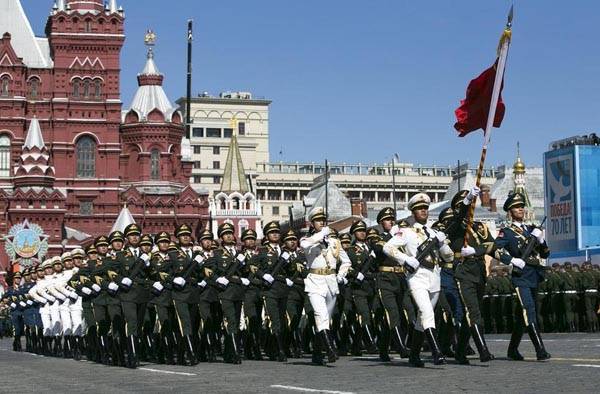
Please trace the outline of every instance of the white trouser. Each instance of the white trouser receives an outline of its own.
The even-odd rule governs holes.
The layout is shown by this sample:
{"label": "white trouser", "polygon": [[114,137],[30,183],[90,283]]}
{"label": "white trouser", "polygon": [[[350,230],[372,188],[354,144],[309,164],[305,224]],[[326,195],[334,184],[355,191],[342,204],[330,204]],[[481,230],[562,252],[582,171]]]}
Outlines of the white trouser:
{"label": "white trouser", "polygon": [[52,325],[52,330],[51,335],[58,336],[62,335],[62,328],[60,312],[60,303],[61,302],[57,301],[50,305],[50,314]]}
{"label": "white trouser", "polygon": [[51,304],[47,303],[42,306],[41,306],[39,310],[40,316],[42,322],[43,330],[43,335],[46,336],[51,336],[52,334],[52,321],[50,309],[50,305]]}
{"label": "white trouser", "polygon": [[335,307],[336,299],[336,295],[329,291],[323,296],[322,294],[314,293],[309,293],[309,299],[312,306],[314,310],[314,314],[317,332],[330,329],[330,324],[331,316]]}
{"label": "white trouser", "polygon": [[82,307],[82,300],[80,296],[76,302],[70,301],[69,309],[71,321],[71,326],[72,332],[71,330],[72,335],[79,336],[83,336],[84,332],[85,332],[84,327],[82,315],[83,308]]}
{"label": "white trouser", "polygon": [[70,304],[72,300],[68,299],[63,302],[59,305],[60,318],[62,325],[62,331],[61,331],[63,335],[72,335],[72,323],[70,311]]}
{"label": "white trouser", "polygon": [[433,270],[419,267],[415,272],[408,277],[408,283],[411,295],[418,308],[417,320],[414,327],[419,331],[423,331],[431,328],[435,328],[435,318],[434,309],[438,299],[440,290],[440,269],[437,265]]}

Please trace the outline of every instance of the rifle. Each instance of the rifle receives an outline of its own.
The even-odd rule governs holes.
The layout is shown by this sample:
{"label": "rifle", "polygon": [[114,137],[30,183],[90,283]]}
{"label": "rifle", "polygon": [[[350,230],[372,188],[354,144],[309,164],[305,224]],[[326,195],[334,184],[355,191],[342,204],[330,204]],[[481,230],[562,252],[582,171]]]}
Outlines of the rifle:
{"label": "rifle", "polygon": [[[429,269],[433,269],[435,267],[435,263],[432,259],[434,250],[439,247],[439,243],[436,237],[429,238],[419,245],[417,252],[416,258],[422,266]],[[415,271],[411,266],[405,265],[405,269],[407,269],[411,274]]]}
{"label": "rifle", "polygon": [[[365,276],[365,275],[369,270],[371,266],[372,263],[371,254],[367,255],[366,259],[362,261],[362,265],[360,270],[359,272]],[[356,280],[356,276],[353,280],[354,284]],[[374,253],[373,251],[370,252]]]}
{"label": "rifle", "polygon": [[[128,277],[133,282],[134,279],[138,276],[141,271],[145,266],[145,262],[139,257],[138,256],[136,263],[136,264]],[[119,283],[119,287],[125,291],[126,291],[130,290],[131,286],[127,286],[121,283]],[[148,254],[148,255],[151,260],[151,254],[152,253]]]}
{"label": "rifle", "polygon": [[[528,265],[535,266],[539,265],[539,261],[536,259],[530,259],[531,256],[539,245],[539,243],[536,237],[532,235],[528,235],[527,239],[522,248],[520,248],[520,258]],[[523,271],[522,269],[515,266],[513,266],[513,275],[518,276],[522,275]],[[535,228],[542,228],[547,218],[545,216],[540,225]]]}
{"label": "rifle", "polygon": [[[289,261],[282,258],[281,254],[280,256],[278,258],[278,262],[271,272],[269,274],[275,278],[281,270]],[[264,285],[269,288],[273,285],[267,281],[263,279]],[[285,250],[282,254],[285,253]]]}
{"label": "rifle", "polygon": [[[240,254],[238,253],[234,258],[235,261],[230,265],[228,269],[225,273],[224,277],[228,277],[234,275],[235,272],[239,269],[242,264],[242,262],[237,258]],[[217,285],[221,290],[225,290],[227,286],[225,286],[219,283],[217,283]]]}
{"label": "rifle", "polygon": [[[187,284],[187,280],[191,274],[196,268],[199,264],[197,260],[196,259],[192,259],[191,263],[189,258],[186,254],[185,258],[188,265],[188,266],[185,272],[181,276],[186,282]],[[176,284],[176,283],[172,283],[173,287],[177,290],[181,291],[185,288],[185,284],[182,286]],[[169,256],[172,261],[176,261],[175,254],[175,252],[170,252]]]}

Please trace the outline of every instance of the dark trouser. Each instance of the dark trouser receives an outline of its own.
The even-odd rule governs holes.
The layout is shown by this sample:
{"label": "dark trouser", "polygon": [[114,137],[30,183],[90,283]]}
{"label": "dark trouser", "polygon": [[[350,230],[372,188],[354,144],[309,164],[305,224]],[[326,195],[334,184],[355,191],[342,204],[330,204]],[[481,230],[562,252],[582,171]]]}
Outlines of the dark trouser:
{"label": "dark trouser", "polygon": [[584,301],[586,317],[587,327],[588,330],[595,330],[595,325],[597,324],[596,305],[597,293],[587,291],[584,295]]}
{"label": "dark trouser", "polygon": [[11,321],[13,326],[14,332],[14,336],[19,337],[17,336],[22,336],[24,331],[24,324],[23,313],[20,311],[13,311],[11,314]]}
{"label": "dark trouser", "polygon": [[265,310],[269,319],[270,323],[270,327],[271,333],[275,335],[279,335],[283,334],[286,330],[287,324],[286,312],[287,306],[287,297],[281,298],[277,298],[265,296],[264,299]]}
{"label": "dark trouser", "polygon": [[113,335],[119,335],[124,336],[124,323],[122,315],[121,305],[116,304],[102,305],[93,304],[93,307],[95,319],[98,327],[98,335],[102,336],[107,335],[112,325]]}
{"label": "dark trouser", "polygon": [[294,332],[299,326],[305,301],[301,294],[299,297],[288,297],[286,306],[287,316],[289,320],[289,328],[291,332]]}
{"label": "dark trouser", "polygon": [[515,289],[516,291],[518,302],[515,317],[517,321],[521,321],[524,325],[526,327],[532,324],[537,324],[536,301],[537,289],[533,288],[521,287],[517,286]]}
{"label": "dark trouser", "polygon": [[468,281],[463,281],[457,280],[457,286],[462,304],[464,309],[464,313],[465,319],[470,328],[475,325],[483,326],[483,321],[480,306],[480,301],[478,289],[478,284]]}
{"label": "dark trouser", "polygon": [[221,305],[223,313],[223,317],[227,334],[239,334],[241,310],[242,306],[242,301],[235,301],[231,300],[221,299]]}
{"label": "dark trouser", "polygon": [[94,315],[94,311],[91,303],[89,302],[84,301],[82,304],[82,316],[85,323],[85,327],[86,327],[88,331],[91,327],[95,327],[96,325],[96,320]]}
{"label": "dark trouser", "polygon": [[121,301],[122,309],[125,322],[125,328],[126,336],[133,335],[141,337],[143,333],[142,331],[145,313],[146,311],[146,303],[138,303],[126,301]]}
{"label": "dark trouser", "polygon": [[189,303],[181,301],[174,300],[175,313],[177,318],[178,326],[180,334],[184,337],[192,335],[194,323],[194,319],[197,319],[198,313],[198,309],[197,304]]}

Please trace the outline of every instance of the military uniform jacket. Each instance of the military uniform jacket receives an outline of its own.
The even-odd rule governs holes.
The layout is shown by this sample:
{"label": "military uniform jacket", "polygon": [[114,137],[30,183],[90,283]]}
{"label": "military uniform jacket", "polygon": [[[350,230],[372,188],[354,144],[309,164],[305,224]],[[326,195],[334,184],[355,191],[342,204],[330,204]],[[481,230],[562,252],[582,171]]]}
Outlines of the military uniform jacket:
{"label": "military uniform jacket", "polygon": [[[245,289],[241,281],[242,264],[237,258],[237,250],[233,253],[226,248],[222,247],[212,252],[213,256],[205,262],[205,267],[211,271],[211,277],[206,281],[219,290],[218,295],[220,299],[234,301],[243,301]],[[227,286],[223,289],[216,281],[219,277],[225,277],[229,282]]]}
{"label": "military uniform jacket", "polygon": [[97,297],[93,299],[93,303],[97,305],[120,305],[120,299],[118,294],[109,294],[108,289],[109,283],[119,275],[117,273],[119,269],[118,262],[114,255],[101,256],[99,255],[95,263],[92,273],[94,283],[101,287],[101,292]]}
{"label": "military uniform jacket", "polygon": [[157,252],[152,255],[150,262],[150,266],[148,276],[149,282],[153,283],[158,282],[163,286],[163,290],[159,296],[151,296],[149,303],[155,305],[168,306],[172,305],[172,301],[173,301],[171,293],[172,287],[172,278],[171,274],[172,270],[172,263],[168,254],[164,254]]}
{"label": "military uniform jacket", "polygon": [[391,234],[385,232],[380,235],[382,239],[373,244],[372,248],[375,254],[374,263],[375,269],[382,267],[398,267],[398,272],[378,272],[377,277],[377,288],[392,291],[401,291],[402,282],[406,282],[406,279],[403,267],[398,265],[398,263],[393,259],[385,254],[382,247],[392,238]]}
{"label": "military uniform jacket", "polygon": [[93,279],[92,273],[94,269],[96,261],[94,260],[87,260],[87,266],[80,267],[76,274],[71,278],[70,285],[74,288],[76,293],[81,297],[83,303],[88,303],[92,301],[93,297],[93,292],[90,296],[82,292],[83,287],[86,287],[91,290],[91,286],[94,284]]}
{"label": "military uniform jacket", "polygon": [[[373,281],[375,274],[372,252],[366,243],[356,243],[347,250],[348,256],[352,262],[352,266],[348,272],[349,285],[353,295],[360,296],[371,296],[374,290]],[[364,276],[364,280],[358,280],[357,276],[361,271]]]}
{"label": "military uniform jacket", "polygon": [[[263,295],[267,297],[276,298],[284,298],[288,296],[289,288],[286,283],[286,265],[290,264],[290,260],[280,262],[281,257],[277,250],[269,244],[259,249],[259,253],[257,259],[256,259],[258,267],[258,275],[261,279],[266,274],[271,274],[275,280],[270,286],[265,286],[263,289]],[[277,275],[273,272],[280,263],[285,265],[284,266],[279,269]],[[280,246],[281,253],[283,254],[283,250]]]}
{"label": "military uniform jacket", "polygon": [[304,299],[305,291],[304,279],[308,276],[308,270],[306,257],[300,248],[295,251],[284,250],[291,254],[289,260],[285,267],[285,274],[294,284],[290,289],[289,287],[288,299],[299,301]]}
{"label": "military uniform jacket", "polygon": [[202,302],[214,303],[219,301],[218,293],[218,289],[214,286],[214,280],[212,277],[212,269],[206,265],[209,259],[213,257],[213,251],[200,250],[198,253],[205,259],[200,270],[198,274],[199,275],[198,280],[200,281],[204,280],[207,284],[204,288],[200,287],[198,288],[199,296],[199,300]]}
{"label": "military uniform jacket", "polygon": [[241,270],[242,276],[250,281],[250,285],[246,287],[246,293],[250,292],[255,293],[260,293],[262,289],[264,283],[261,277],[258,276],[259,266],[258,256],[259,252],[258,249],[252,250],[246,249],[242,252],[246,259],[244,265]]}
{"label": "military uniform jacket", "polygon": [[[513,222],[511,225],[500,230],[498,236],[495,241],[495,246],[503,251],[500,255],[501,262],[508,265],[513,257],[520,258],[524,245],[527,241],[528,237],[531,237],[532,226],[524,225],[521,227]],[[533,265],[528,262],[523,269],[522,275],[518,276],[512,275],[512,283],[516,286],[533,288],[537,287],[540,281],[544,280],[544,267],[539,264],[541,258],[547,258],[550,252],[545,242],[538,246],[532,255],[529,259],[530,262],[538,262],[538,265]]]}
{"label": "military uniform jacket", "polygon": [[[198,296],[199,295],[197,286],[198,280],[201,274],[201,267],[197,264],[186,279],[185,277],[186,283],[182,290],[173,285],[171,295],[173,300],[188,303],[197,303],[199,299]],[[171,262],[171,278],[182,277],[186,274],[191,264],[196,264],[193,260],[198,252],[194,252],[191,259],[187,254],[180,250],[179,250],[168,253],[169,259]]]}
{"label": "military uniform jacket", "polygon": [[[130,249],[126,249],[117,254],[117,259],[119,266],[118,276],[116,281],[119,286],[124,278],[130,278],[133,282],[129,290],[121,288],[119,291],[121,301],[139,303],[145,303],[149,301],[150,297],[150,291],[148,286],[147,277],[149,270],[145,265],[144,261],[133,254]],[[134,278],[130,276],[135,274],[134,270],[137,270],[137,274]],[[139,247],[140,256],[143,253]],[[142,268],[136,268],[139,264]]]}

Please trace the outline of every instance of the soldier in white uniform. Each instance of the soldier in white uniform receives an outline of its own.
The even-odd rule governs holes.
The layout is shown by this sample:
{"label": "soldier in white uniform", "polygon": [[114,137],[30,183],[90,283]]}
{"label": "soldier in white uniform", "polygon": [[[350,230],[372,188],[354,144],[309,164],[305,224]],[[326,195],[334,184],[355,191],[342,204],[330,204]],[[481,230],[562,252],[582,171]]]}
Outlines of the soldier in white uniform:
{"label": "soldier in white uniform", "polygon": [[54,338],[54,348],[53,352],[55,356],[63,356],[63,343],[62,343],[64,332],[63,330],[65,326],[70,328],[71,325],[68,307],[69,298],[58,289],[61,289],[63,285],[63,268],[62,261],[60,256],[56,256],[51,259],[53,274],[45,277],[50,281],[47,287],[47,292],[56,300],[51,304],[50,308],[52,323],[52,330]]}
{"label": "soldier in white uniform", "polygon": [[425,366],[419,357],[425,334],[433,354],[434,364],[438,365],[446,363],[440,348],[435,329],[435,320],[434,309],[437,302],[440,290],[440,264],[453,261],[454,255],[446,240],[446,235],[427,226],[428,212],[430,201],[429,195],[420,192],[408,201],[408,207],[412,212],[413,217],[409,219],[410,227],[406,228],[399,228],[395,226],[391,231],[392,237],[383,248],[384,252],[390,257],[394,259],[409,272],[407,277],[410,293],[418,309],[418,315],[410,351],[409,364],[416,367]]}
{"label": "soldier in white uniform", "polygon": [[[321,346],[325,346],[329,362],[335,362],[337,357],[334,350],[333,341],[330,335],[331,318],[339,292],[338,283],[344,280],[348,270],[351,266],[351,262],[338,239],[330,237],[330,228],[325,226],[326,216],[324,208],[316,208],[311,215],[310,219],[312,226],[310,236],[301,239],[300,245],[305,251],[309,273],[305,281],[305,292],[308,293],[309,299],[314,310],[316,328],[317,334],[315,340],[313,355],[313,363],[325,364],[321,353]],[[341,263],[338,270],[335,271],[339,260]]]}
{"label": "soldier in white uniform", "polygon": [[42,321],[43,331],[43,346],[45,355],[50,355],[52,350],[52,341],[54,337],[54,323],[53,319],[59,319],[58,308],[52,308],[52,305],[58,300],[48,292],[48,287],[53,283],[52,278],[54,275],[54,271],[52,267],[52,259],[48,259],[43,262],[42,265],[44,276],[36,282],[36,285],[31,288],[29,292],[30,297],[40,304],[40,316]]}

